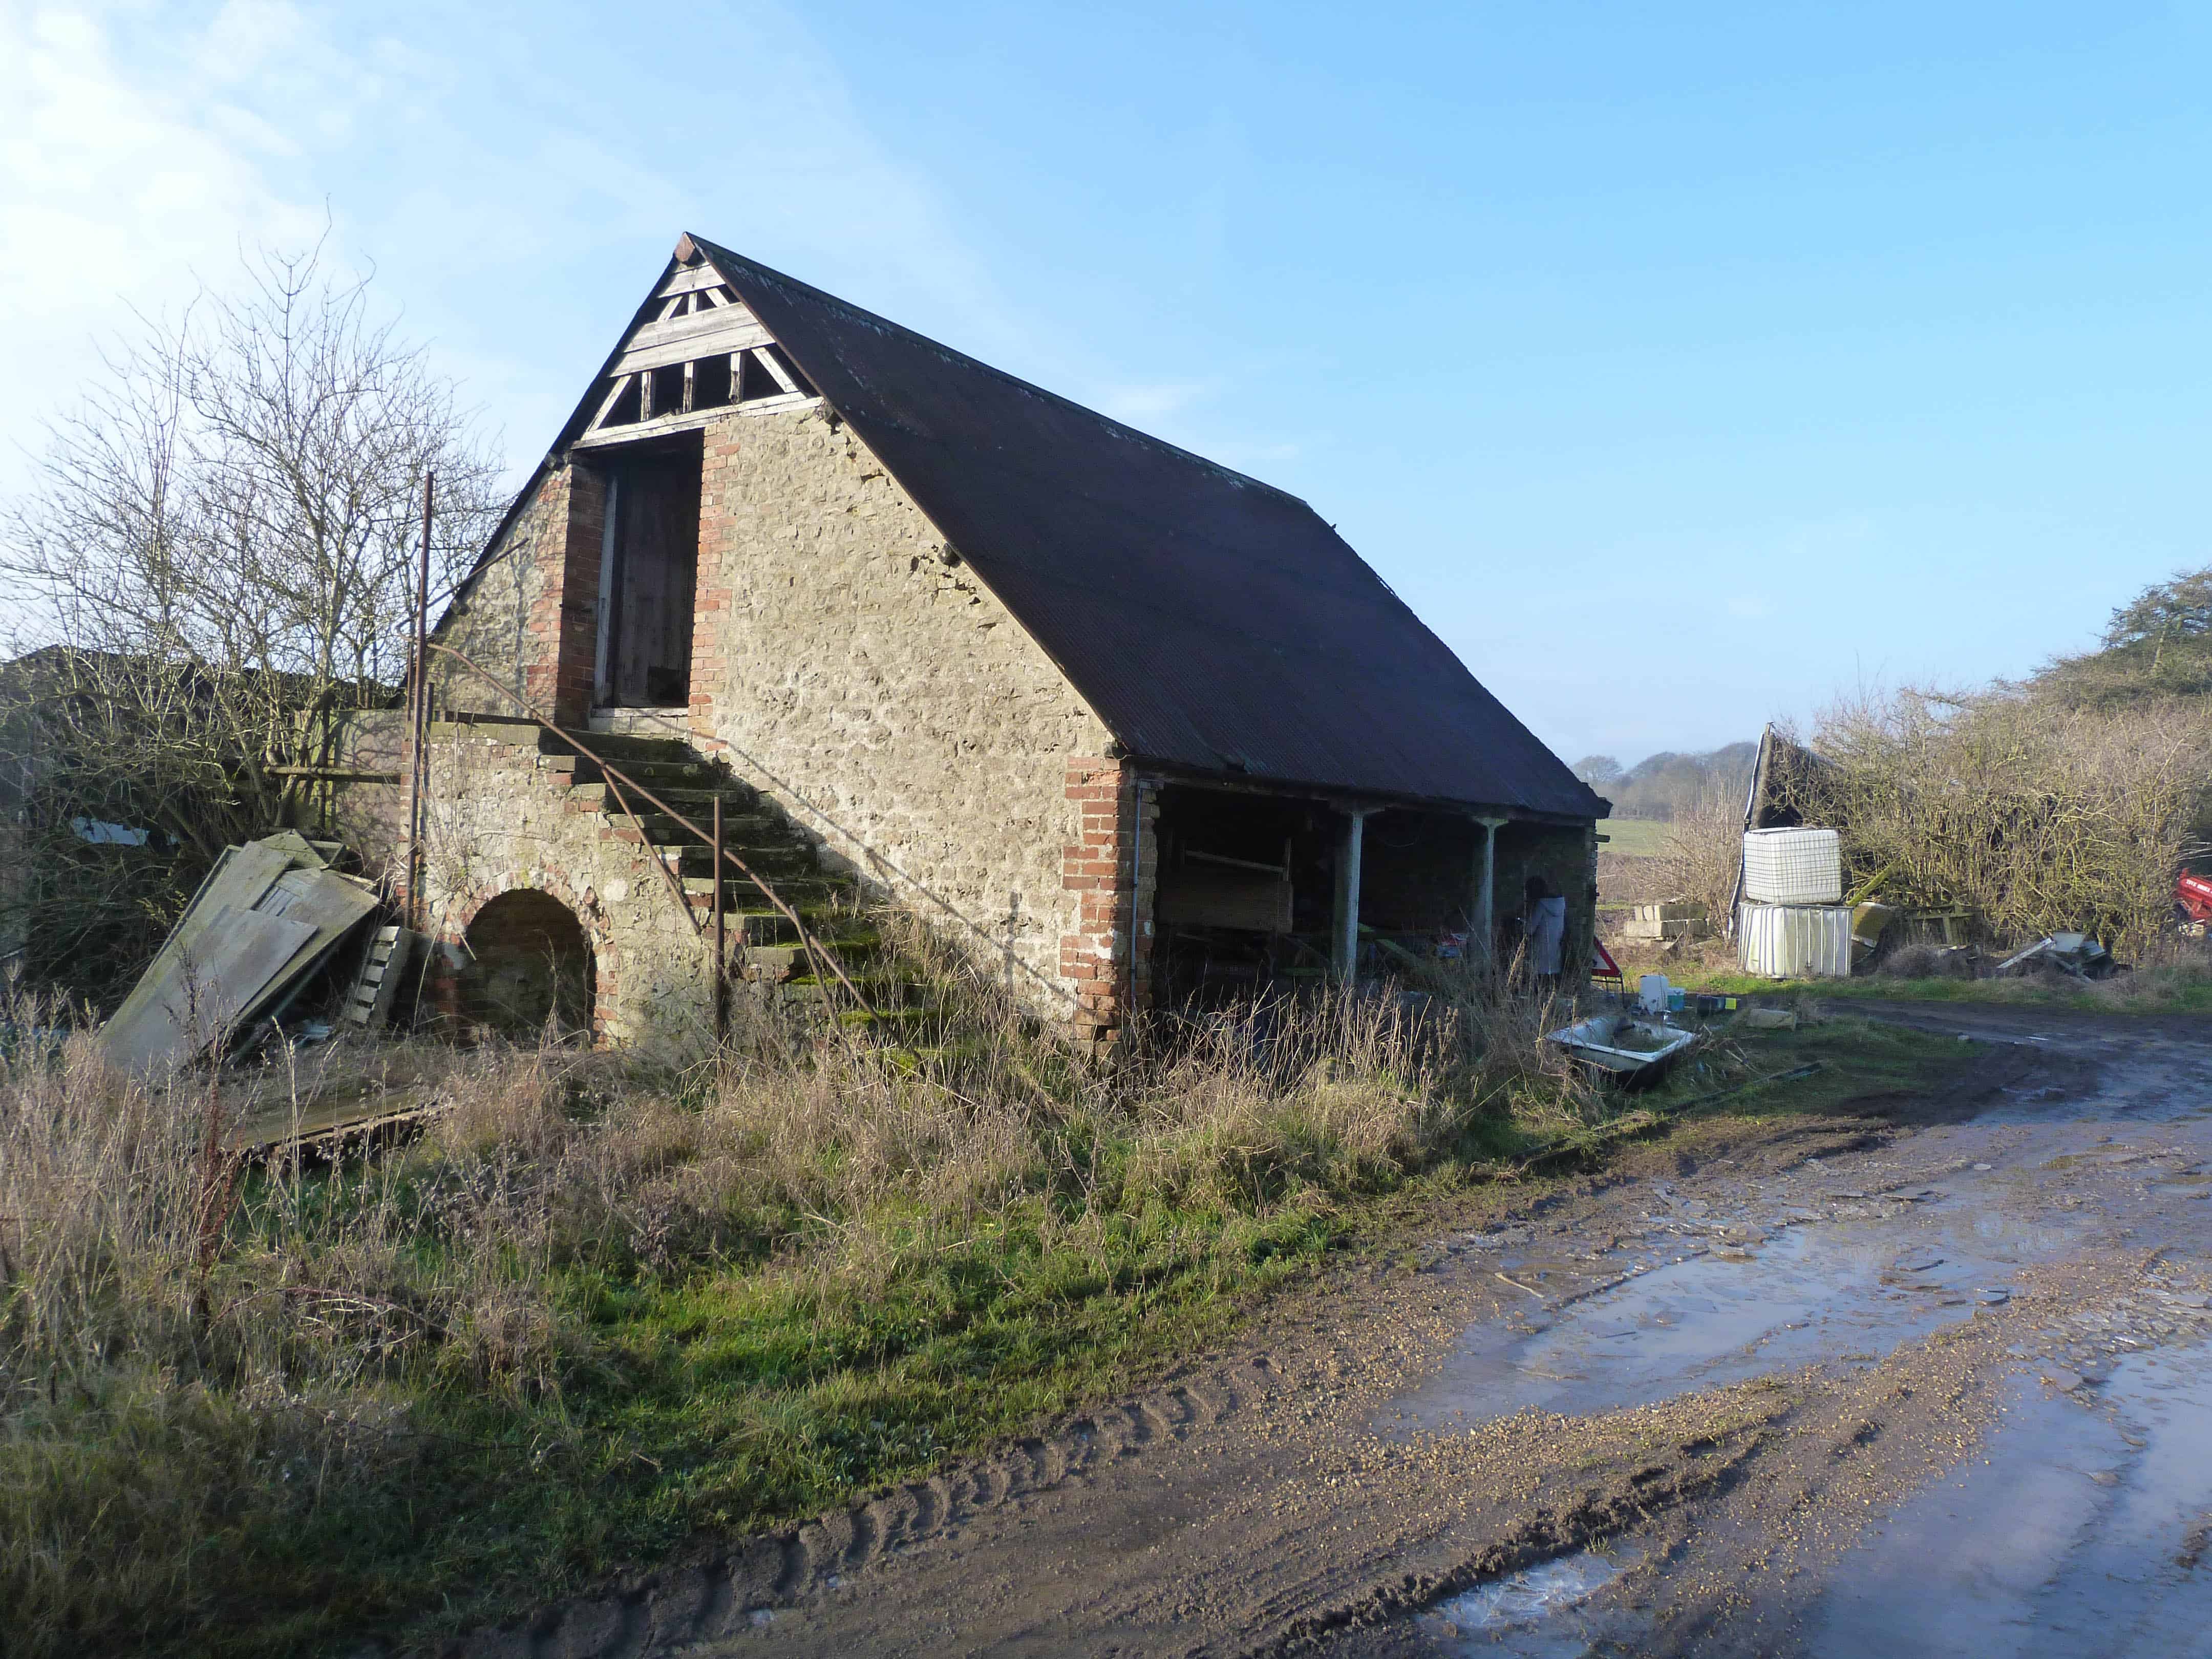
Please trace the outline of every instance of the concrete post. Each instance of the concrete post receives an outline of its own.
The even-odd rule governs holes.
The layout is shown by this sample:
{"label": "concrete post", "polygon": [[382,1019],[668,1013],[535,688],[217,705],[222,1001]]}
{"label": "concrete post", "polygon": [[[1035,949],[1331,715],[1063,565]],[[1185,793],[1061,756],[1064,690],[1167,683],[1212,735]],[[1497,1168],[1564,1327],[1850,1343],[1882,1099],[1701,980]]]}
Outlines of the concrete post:
{"label": "concrete post", "polygon": [[1358,915],[1364,819],[1376,809],[1343,809],[1346,821],[1337,864],[1333,916],[1331,969],[1334,978],[1348,982],[1356,976],[1358,940]]}
{"label": "concrete post", "polygon": [[1494,884],[1496,830],[1509,820],[1493,817],[1477,817],[1474,821],[1482,827],[1484,833],[1479,870],[1475,924],[1475,948],[1483,962],[1488,963],[1493,956],[1495,935]]}

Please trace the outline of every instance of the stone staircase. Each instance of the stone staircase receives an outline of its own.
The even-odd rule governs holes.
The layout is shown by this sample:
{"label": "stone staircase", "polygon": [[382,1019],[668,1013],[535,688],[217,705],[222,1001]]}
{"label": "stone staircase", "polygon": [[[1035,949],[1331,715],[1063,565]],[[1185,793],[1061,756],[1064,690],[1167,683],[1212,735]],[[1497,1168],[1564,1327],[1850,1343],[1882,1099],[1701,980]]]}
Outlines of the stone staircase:
{"label": "stone staircase", "polygon": [[906,969],[861,913],[858,884],[850,874],[823,868],[815,848],[772,801],[679,738],[596,731],[574,733],[574,740],[674,809],[665,814],[562,740],[541,733],[542,767],[568,772],[567,810],[602,816],[601,836],[643,847],[673,874],[702,930],[709,925],[717,876],[708,842],[685,827],[675,813],[710,833],[714,801],[722,802],[724,846],[772,888],[873,1006],[873,1015],[858,1007],[831,971],[817,975],[798,930],[754,884],[725,863],[719,873],[731,952],[733,997],[749,993],[768,1006],[833,1007],[840,1021],[901,1044],[936,1040],[942,1017],[922,981]]}

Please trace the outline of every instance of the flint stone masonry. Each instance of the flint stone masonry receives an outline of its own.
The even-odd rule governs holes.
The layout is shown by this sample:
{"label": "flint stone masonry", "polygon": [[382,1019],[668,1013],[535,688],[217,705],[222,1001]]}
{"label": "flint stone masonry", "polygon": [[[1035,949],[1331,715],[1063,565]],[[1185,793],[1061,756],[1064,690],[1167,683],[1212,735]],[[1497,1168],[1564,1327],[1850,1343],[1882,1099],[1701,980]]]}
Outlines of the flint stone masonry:
{"label": "flint stone masonry", "polygon": [[[1132,992],[1142,999],[1143,952],[1131,950],[1132,916],[1150,914],[1135,863],[1136,779],[1108,753],[1110,734],[1042,651],[851,431],[817,408],[726,416],[705,428],[690,720],[691,745],[757,788],[812,841],[825,867],[848,869],[1006,979],[1026,1004],[1097,1043],[1115,1039]],[[599,813],[577,814],[520,726],[446,725],[431,749],[427,890],[439,935],[456,947],[477,908],[512,886],[552,891],[579,913],[599,965],[600,1035],[613,1043],[703,1027],[712,1016],[704,954],[657,872]],[[544,475],[441,636],[567,726],[587,719],[605,483],[581,459]],[[443,663],[433,672],[441,708],[482,709],[499,700],[483,684]]]}
{"label": "flint stone masonry", "polygon": [[433,1004],[446,1016],[459,1019],[458,975],[468,927],[483,906],[505,891],[531,888],[555,896],[577,916],[594,956],[594,1038],[617,1047],[651,1041],[666,1049],[703,1041],[712,1032],[711,975],[705,948],[641,847],[619,836],[615,820],[572,798],[568,760],[539,753],[534,729],[517,724],[459,721],[434,726],[428,750],[431,785],[426,797],[426,897],[432,932],[444,947],[431,989]]}
{"label": "flint stone masonry", "polygon": [[851,432],[817,409],[728,416],[706,428],[690,719],[696,748],[721,756],[838,860],[986,964],[1009,969],[1015,990],[1041,1012],[1065,1020],[1097,1006],[1094,976],[1069,971],[1067,939],[1082,939],[1093,959],[1114,957],[1115,906],[1097,902],[1117,854],[1069,859],[1098,828],[1088,801],[1070,796],[1068,768],[1102,766],[1110,734],[1026,631],[969,572],[926,516]]}
{"label": "flint stone masonry", "polygon": [[[605,494],[604,476],[587,465],[570,465],[541,474],[525,505],[443,624],[438,637],[565,725],[582,726],[588,716]],[[439,661],[431,672],[441,707],[465,709],[482,708],[490,696],[488,688],[451,662]]]}

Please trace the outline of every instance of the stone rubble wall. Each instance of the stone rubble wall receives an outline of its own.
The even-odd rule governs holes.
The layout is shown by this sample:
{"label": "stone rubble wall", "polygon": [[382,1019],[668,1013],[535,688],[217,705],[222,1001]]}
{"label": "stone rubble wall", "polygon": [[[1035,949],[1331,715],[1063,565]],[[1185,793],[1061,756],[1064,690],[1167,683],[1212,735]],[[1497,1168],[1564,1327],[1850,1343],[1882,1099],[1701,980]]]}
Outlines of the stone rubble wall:
{"label": "stone rubble wall", "polygon": [[1094,973],[1077,974],[1070,957],[1093,962],[1127,952],[1097,888],[1115,879],[1085,845],[1095,815],[1070,780],[1072,769],[1103,768],[1110,734],[1052,662],[851,430],[819,409],[725,416],[706,429],[690,717],[695,747],[722,757],[821,844],[825,860],[901,903],[981,964],[1010,974],[1018,992],[1042,1015],[1069,1022],[1095,1006]]}
{"label": "stone rubble wall", "polygon": [[456,722],[434,726],[428,746],[430,787],[426,798],[425,895],[432,933],[440,943],[441,963],[433,975],[432,1004],[449,1018],[460,1015],[453,995],[469,925],[482,907],[503,892],[526,887],[552,894],[577,915],[594,954],[595,1038],[613,1046],[646,1046],[669,1052],[703,1042],[712,1031],[709,954],[652,860],[635,842],[623,839],[615,819],[571,796],[571,760],[539,753],[535,728],[515,724]]}

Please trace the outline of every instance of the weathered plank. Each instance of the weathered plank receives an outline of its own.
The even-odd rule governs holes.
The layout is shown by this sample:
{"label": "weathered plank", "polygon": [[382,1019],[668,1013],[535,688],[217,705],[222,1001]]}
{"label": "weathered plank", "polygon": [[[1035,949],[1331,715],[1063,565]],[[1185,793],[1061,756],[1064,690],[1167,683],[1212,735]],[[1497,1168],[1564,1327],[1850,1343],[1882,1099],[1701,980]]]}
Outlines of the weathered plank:
{"label": "weathered plank", "polygon": [[112,1057],[145,1052],[154,1033],[173,1031],[173,1022],[165,1010],[185,991],[179,974],[185,961],[197,962],[204,955],[204,937],[218,913],[250,911],[294,863],[287,850],[255,842],[246,847],[227,848],[191,900],[164,945],[102,1031],[101,1044]]}
{"label": "weathered plank", "polygon": [[198,1053],[227,1034],[250,1003],[261,997],[317,932],[310,922],[222,907],[212,916],[201,949],[164,952],[172,963],[157,996],[120,1032],[113,1021],[103,1034],[103,1047],[112,1064],[126,1072],[143,1074]]}
{"label": "weathered plank", "polygon": [[679,270],[656,291],[655,298],[663,298],[725,285],[725,279],[711,264],[702,264],[696,266]]}
{"label": "weathered plank", "polygon": [[611,372],[618,375],[679,363],[716,354],[750,349],[769,343],[771,336],[744,307],[733,306],[641,326],[632,337]]}
{"label": "weathered plank", "polygon": [[817,395],[801,392],[750,400],[740,404],[723,405],[658,417],[652,421],[600,428],[577,439],[572,447],[578,450],[598,448],[668,433],[694,429],[727,415],[754,416],[809,405],[818,401]]}

